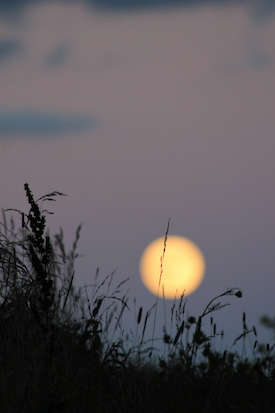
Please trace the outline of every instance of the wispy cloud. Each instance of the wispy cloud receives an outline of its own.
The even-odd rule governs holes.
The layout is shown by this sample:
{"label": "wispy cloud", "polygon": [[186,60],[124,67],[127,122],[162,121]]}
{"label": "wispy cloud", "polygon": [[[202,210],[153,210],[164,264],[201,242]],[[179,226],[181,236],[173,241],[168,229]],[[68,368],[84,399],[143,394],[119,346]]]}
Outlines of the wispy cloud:
{"label": "wispy cloud", "polygon": [[252,70],[256,70],[267,69],[274,64],[274,62],[270,57],[263,53],[259,52],[258,53],[254,52],[256,53],[251,53],[251,55],[247,58],[241,61],[235,62],[226,63],[221,65],[219,65],[218,70],[219,73],[232,75],[243,71]]}
{"label": "wispy cloud", "polygon": [[[85,0],[86,5],[92,8],[111,11],[124,11],[136,9],[168,8],[177,6],[180,7],[196,7],[208,5],[221,6],[233,5],[238,4],[242,4],[250,10],[253,17],[256,21],[264,21],[269,17],[275,15],[275,0]],[[48,0],[0,0],[0,13],[4,13],[14,17],[18,17],[25,6],[37,3],[48,2]],[[78,0],[71,0],[71,3],[78,3]]]}
{"label": "wispy cloud", "polygon": [[273,16],[275,12],[275,0],[253,0],[255,1],[246,2],[250,10],[254,20],[258,23],[261,23]]}
{"label": "wispy cloud", "polygon": [[64,115],[52,112],[26,111],[20,110],[14,111],[0,110],[0,137],[23,135],[32,136],[49,136],[76,131],[87,130],[95,127],[97,123],[96,120],[88,116],[78,115]]}
{"label": "wispy cloud", "polygon": [[47,55],[45,59],[45,61],[46,65],[55,67],[59,66],[65,62],[70,54],[71,48],[69,44],[65,43],[66,44],[61,44],[52,49]]}
{"label": "wispy cloud", "polygon": [[249,7],[254,15],[256,19],[264,19],[269,16],[275,12],[275,0],[87,0],[87,3],[97,8],[114,10],[141,9],[163,7],[172,7],[177,6],[184,7],[203,6],[209,4],[219,6],[239,4],[243,4]]}
{"label": "wispy cloud", "polygon": [[[103,8],[116,10],[137,9],[141,9],[163,7],[171,7],[175,6],[190,7],[210,4],[215,5],[245,4],[252,8],[259,17],[264,17],[275,11],[275,0],[85,0],[86,4],[92,7],[104,9]],[[27,5],[44,1],[45,3],[49,0],[0,0],[0,12],[6,12],[11,14],[15,14],[21,11],[23,7]],[[78,0],[72,0],[72,2],[78,3]]]}
{"label": "wispy cloud", "polygon": [[6,59],[15,55],[21,54],[24,50],[24,46],[22,42],[15,39],[3,39],[1,40],[0,41],[0,63],[4,62]]}
{"label": "wispy cloud", "polygon": [[206,4],[222,4],[220,5],[234,3],[241,0],[87,0],[90,4],[100,8],[121,9],[130,9],[137,8],[135,9],[147,8],[166,7],[181,6],[185,7],[196,6]]}

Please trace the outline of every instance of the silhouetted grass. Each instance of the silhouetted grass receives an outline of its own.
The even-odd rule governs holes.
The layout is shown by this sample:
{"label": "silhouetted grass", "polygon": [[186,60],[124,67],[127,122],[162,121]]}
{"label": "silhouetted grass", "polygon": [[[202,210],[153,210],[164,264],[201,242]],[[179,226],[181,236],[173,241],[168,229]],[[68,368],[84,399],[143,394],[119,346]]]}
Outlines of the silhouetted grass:
{"label": "silhouetted grass", "polygon": [[[135,315],[136,323],[135,330],[130,332],[131,338],[127,340],[121,325],[124,312],[129,310],[127,294],[121,293],[126,280],[114,287],[114,272],[100,281],[98,269],[93,284],[76,290],[74,286],[74,263],[78,256],[77,249],[81,226],[77,227],[76,236],[71,251],[66,252],[62,230],[51,239],[46,232],[46,214],[50,212],[42,209],[43,203],[65,194],[53,192],[35,201],[29,187],[26,183],[25,189],[30,208],[28,214],[15,210],[21,217],[21,227],[17,232],[12,217],[9,229],[4,211],[0,237],[0,410],[9,413],[99,412],[148,413],[176,412],[187,413],[253,412],[270,413],[275,411],[275,387],[274,346],[259,344],[255,327],[247,329],[245,312],[243,316],[243,331],[236,339],[230,350],[216,351],[216,339],[223,340],[223,331],[218,333],[213,318],[213,313],[226,305],[222,300],[232,297],[242,298],[242,293],[237,289],[229,289],[211,300],[198,318],[186,315],[186,302],[183,295],[172,306],[170,331],[163,325],[164,354],[158,355],[155,351],[155,329],[158,300],[150,310],[140,308]],[[253,337],[252,354],[248,359],[245,351],[248,337]],[[203,319],[210,317],[211,335],[203,331]],[[234,350],[234,344],[240,341],[244,344],[241,356]],[[274,321],[266,316],[263,320],[267,327],[274,329]],[[148,335],[148,319],[153,316],[153,332]],[[169,221],[164,239],[163,262],[169,226]]]}

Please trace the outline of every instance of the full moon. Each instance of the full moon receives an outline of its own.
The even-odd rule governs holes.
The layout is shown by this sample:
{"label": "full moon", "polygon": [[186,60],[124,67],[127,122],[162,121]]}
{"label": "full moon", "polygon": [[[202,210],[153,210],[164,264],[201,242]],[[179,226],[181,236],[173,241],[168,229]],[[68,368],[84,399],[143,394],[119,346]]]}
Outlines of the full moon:
{"label": "full moon", "polygon": [[141,257],[140,264],[140,273],[142,281],[148,290],[154,294],[162,296],[164,289],[164,298],[169,299],[180,298],[182,292],[186,296],[194,292],[199,286],[203,280],[205,269],[205,261],[202,253],[198,247],[189,239],[179,236],[172,235],[167,237],[166,247],[162,264],[162,273],[160,282],[161,266],[161,257],[163,256],[164,244],[164,238],[159,238],[154,241],[146,248]]}

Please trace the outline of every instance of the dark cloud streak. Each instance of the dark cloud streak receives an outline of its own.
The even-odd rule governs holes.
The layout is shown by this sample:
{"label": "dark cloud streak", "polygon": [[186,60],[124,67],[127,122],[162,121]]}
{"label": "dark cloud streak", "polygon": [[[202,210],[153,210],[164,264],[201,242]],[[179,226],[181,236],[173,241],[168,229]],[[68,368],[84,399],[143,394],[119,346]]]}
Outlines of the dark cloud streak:
{"label": "dark cloud streak", "polygon": [[12,39],[2,39],[4,40],[0,40],[0,63],[1,63],[8,58],[15,55],[20,54],[24,51],[24,47],[22,43],[22,42]]}
{"label": "dark cloud streak", "polygon": [[[209,4],[216,5],[244,4],[249,6],[252,5],[257,13],[262,17],[274,12],[275,6],[275,0],[259,0],[255,3],[248,0],[86,0],[86,4],[93,8],[113,10],[114,11],[121,11],[133,9],[142,9],[167,7],[172,7],[177,6],[184,7],[201,6]],[[0,12],[5,13],[15,14],[21,11],[26,6],[36,3],[45,3],[49,0],[0,0]],[[56,0],[57,2],[66,4],[67,3],[77,3],[79,0]]]}
{"label": "dark cloud streak", "polygon": [[3,14],[4,13],[16,14],[21,11],[21,9],[28,5],[33,3],[37,3],[42,1],[44,0],[0,0],[0,10]]}
{"label": "dark cloud streak", "polygon": [[[264,21],[271,16],[273,16],[275,11],[275,0],[258,0],[254,1],[246,0],[85,0],[86,5],[91,8],[97,9],[103,11],[124,12],[134,10],[143,10],[160,8],[183,7],[188,8],[208,5],[219,6],[225,6],[237,4],[242,4],[250,10],[252,16],[255,21]],[[23,8],[29,5],[37,3],[45,3],[49,0],[0,0],[0,13],[8,15],[20,21],[20,14]],[[79,0],[56,0],[57,3],[73,3],[77,4]]]}
{"label": "dark cloud streak", "polygon": [[32,111],[0,111],[0,137],[3,138],[10,136],[20,136],[24,135],[31,136],[53,136],[59,134],[91,129],[96,126],[97,122],[93,119],[87,116],[63,115],[55,113]]}
{"label": "dark cloud streak", "polygon": [[182,7],[186,7],[199,6],[209,4],[219,5],[223,5],[235,3],[239,3],[243,0],[91,0],[87,2],[98,8],[103,9],[121,10],[138,9],[160,8],[165,7],[167,8],[177,6]]}

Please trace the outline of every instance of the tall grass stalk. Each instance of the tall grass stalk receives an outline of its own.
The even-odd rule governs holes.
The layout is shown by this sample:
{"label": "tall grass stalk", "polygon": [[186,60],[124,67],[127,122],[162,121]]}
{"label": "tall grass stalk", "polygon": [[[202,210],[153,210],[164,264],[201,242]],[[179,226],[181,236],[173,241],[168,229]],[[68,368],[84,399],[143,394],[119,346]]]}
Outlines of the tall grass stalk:
{"label": "tall grass stalk", "polygon": [[152,347],[151,351],[149,355],[151,357],[153,349],[154,340],[155,334],[156,318],[158,305],[159,294],[161,282],[163,271],[163,264],[166,248],[167,241],[170,223],[170,217],[169,217],[166,231],[164,239],[164,246],[162,255],[160,258],[160,275],[159,279],[157,295],[156,302],[154,318],[153,329],[152,338],[151,343],[152,341]]}

